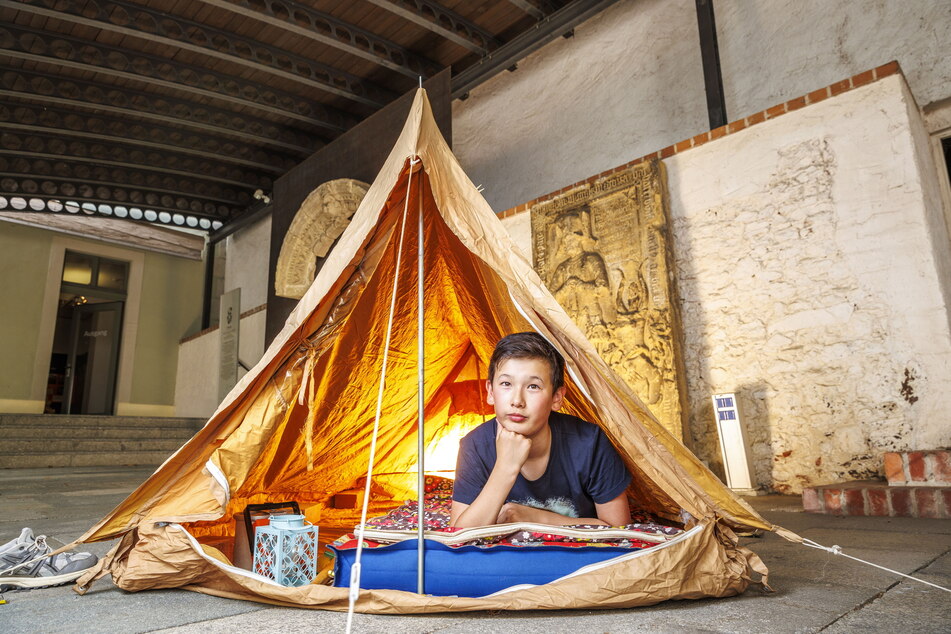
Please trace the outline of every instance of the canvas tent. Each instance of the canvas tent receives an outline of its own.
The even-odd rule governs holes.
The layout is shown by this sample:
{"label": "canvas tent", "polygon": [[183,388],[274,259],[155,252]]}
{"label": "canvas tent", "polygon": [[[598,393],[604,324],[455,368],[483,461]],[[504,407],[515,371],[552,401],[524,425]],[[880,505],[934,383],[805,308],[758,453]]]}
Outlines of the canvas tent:
{"label": "canvas tent", "polygon": [[642,552],[617,565],[548,583],[480,598],[428,596],[389,590],[362,591],[357,611],[401,613],[456,610],[621,607],[649,604],[668,599],[728,596],[744,591],[753,572],[766,573],[757,556],[738,545],[731,529],[776,529],[722,484],[702,463],[663,429],[621,379],[611,371],[549,293],[455,159],[436,126],[425,92],[420,88],[397,143],[330,257],[259,363],[235,387],[201,431],[112,512],[80,538],[80,543],[121,537],[99,567],[78,582],[81,587],[107,572],[126,591],[179,586],[216,595],[281,604],[347,610],[347,589],[315,584],[286,589],[228,564],[217,551],[202,545],[229,535],[232,515],[249,503],[297,500],[321,530],[351,530],[359,518],[356,511],[331,508],[332,495],[359,486],[365,475],[380,382],[380,369],[391,305],[394,309],[376,452],[371,511],[394,507],[412,490],[417,460],[417,219],[421,213],[424,237],[425,445],[432,447],[487,416],[482,394],[486,366],[497,339],[511,332],[537,330],[565,355],[570,371],[564,410],[602,426],[635,477],[630,491],[640,505],[660,515],[685,518],[690,529],[678,540]]}

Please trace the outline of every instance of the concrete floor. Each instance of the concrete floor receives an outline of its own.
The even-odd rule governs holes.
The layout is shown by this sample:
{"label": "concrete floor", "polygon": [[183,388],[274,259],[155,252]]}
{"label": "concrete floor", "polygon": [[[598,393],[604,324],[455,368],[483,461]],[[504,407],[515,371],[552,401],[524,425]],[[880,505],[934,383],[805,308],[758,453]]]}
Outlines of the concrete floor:
{"label": "concrete floor", "polygon": [[[769,566],[773,595],[752,587],[743,595],[727,599],[669,602],[651,607],[625,610],[497,613],[458,613],[422,616],[355,615],[354,632],[419,633],[517,632],[521,634],[567,632],[951,632],[951,594],[846,559],[787,542],[770,533],[762,537],[743,539]],[[285,608],[208,596],[182,590],[161,590],[130,594],[115,588],[108,579],[101,579],[86,596],[75,595],[70,586],[4,593],[8,603],[0,606],[0,632],[247,632],[344,631],[345,613]],[[769,520],[825,545],[840,544],[847,553],[947,587],[951,586],[951,520],[823,516],[802,513],[799,497],[766,496],[749,500]],[[67,469],[0,470],[0,544],[16,537],[24,526],[65,541],[73,540],[110,510],[151,472],[147,469],[92,467]],[[110,542],[83,547],[102,556],[111,546]]]}

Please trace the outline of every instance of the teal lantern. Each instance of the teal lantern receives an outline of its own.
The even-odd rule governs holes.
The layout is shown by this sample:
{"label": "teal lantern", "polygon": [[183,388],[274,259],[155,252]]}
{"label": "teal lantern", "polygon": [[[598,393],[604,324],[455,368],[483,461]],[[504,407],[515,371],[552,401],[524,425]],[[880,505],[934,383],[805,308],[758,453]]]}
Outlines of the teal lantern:
{"label": "teal lantern", "polygon": [[253,572],[271,579],[284,586],[293,587],[310,584],[317,574],[318,528],[310,524],[305,523],[303,515],[277,515],[271,517],[269,525],[259,527],[256,532],[253,565]]}

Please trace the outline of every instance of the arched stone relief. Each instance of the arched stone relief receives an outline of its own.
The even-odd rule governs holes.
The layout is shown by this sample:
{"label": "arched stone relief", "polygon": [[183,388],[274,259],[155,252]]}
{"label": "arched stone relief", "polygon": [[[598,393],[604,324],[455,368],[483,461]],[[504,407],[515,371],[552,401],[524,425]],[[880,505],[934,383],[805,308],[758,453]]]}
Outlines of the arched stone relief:
{"label": "arched stone relief", "polygon": [[300,300],[315,279],[317,258],[324,258],[337,238],[341,235],[369,188],[368,184],[352,179],[336,179],[322,184],[310,193],[300,206],[285,237],[278,259],[275,280],[275,295]]}

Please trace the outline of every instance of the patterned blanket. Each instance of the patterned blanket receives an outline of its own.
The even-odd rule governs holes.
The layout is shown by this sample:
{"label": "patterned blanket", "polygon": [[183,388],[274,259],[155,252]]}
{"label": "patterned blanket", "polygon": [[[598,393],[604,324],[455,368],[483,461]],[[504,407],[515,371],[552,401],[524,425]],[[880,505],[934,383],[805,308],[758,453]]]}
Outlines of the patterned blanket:
{"label": "patterned blanket", "polygon": [[[581,525],[560,527],[531,524],[507,524],[475,529],[459,529],[450,527],[452,480],[435,476],[426,476],[423,518],[427,539],[434,539],[452,547],[465,546],[491,547],[496,546],[603,546],[643,549],[668,541],[683,532],[682,528],[661,524],[657,518],[643,511],[633,511],[631,524],[618,527],[595,525]],[[367,520],[364,532],[364,545],[369,549],[408,539],[414,539],[416,534],[418,505],[416,500],[409,500],[385,515]],[[333,543],[334,548],[344,550],[356,547],[357,541],[353,533],[343,536]]]}

